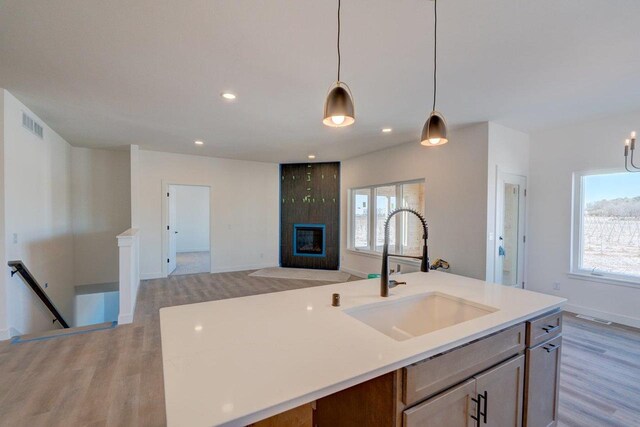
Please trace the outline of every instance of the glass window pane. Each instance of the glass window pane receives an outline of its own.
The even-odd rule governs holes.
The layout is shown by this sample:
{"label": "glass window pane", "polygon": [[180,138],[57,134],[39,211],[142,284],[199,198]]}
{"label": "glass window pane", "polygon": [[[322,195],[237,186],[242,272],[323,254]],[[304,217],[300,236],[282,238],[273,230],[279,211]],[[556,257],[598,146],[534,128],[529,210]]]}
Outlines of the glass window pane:
{"label": "glass window pane", "polygon": [[[411,214],[403,213],[402,222],[402,241],[401,250],[403,254],[409,255],[422,256],[422,237],[423,233],[422,226],[418,218]],[[424,215],[424,208],[425,204],[424,197],[424,182],[401,184],[402,206],[413,209]]]}
{"label": "glass window pane", "polygon": [[640,174],[622,173],[584,176],[582,180],[583,191],[582,212],[581,248],[579,268],[601,273],[608,273],[632,276],[640,276]]}
{"label": "glass window pane", "polygon": [[[396,209],[396,186],[389,186],[379,187],[375,189],[376,201],[376,216],[375,220],[376,228],[376,250],[381,251],[384,244],[384,224],[389,213]],[[389,245],[394,247],[396,239],[396,226],[397,216],[389,223]]]}
{"label": "glass window pane", "polygon": [[353,205],[354,219],[353,223],[354,229],[354,233],[353,240],[355,248],[369,248],[369,217],[370,189],[354,190],[354,207]]}

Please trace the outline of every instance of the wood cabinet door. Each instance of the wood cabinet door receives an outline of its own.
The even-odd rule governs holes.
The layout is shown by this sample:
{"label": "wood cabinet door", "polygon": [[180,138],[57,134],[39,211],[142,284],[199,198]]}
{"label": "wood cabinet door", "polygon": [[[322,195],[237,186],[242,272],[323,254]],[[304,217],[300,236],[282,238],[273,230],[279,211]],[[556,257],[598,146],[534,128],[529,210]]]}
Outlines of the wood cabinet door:
{"label": "wood cabinet door", "polygon": [[376,427],[395,427],[399,410],[396,405],[399,371],[389,373],[317,400],[314,415],[314,427],[353,427],[357,426]]}
{"label": "wood cabinet door", "polygon": [[476,405],[472,400],[475,396],[476,383],[474,378],[429,399],[424,402],[404,411],[403,418],[403,427],[468,427],[475,426],[476,422],[470,417],[476,413]]}
{"label": "wood cabinet door", "polygon": [[559,381],[562,337],[558,337],[531,349],[527,349],[527,363],[525,376],[524,427],[541,427],[556,426],[558,418],[558,405]]}
{"label": "wood cabinet door", "polygon": [[525,359],[525,355],[520,355],[505,362],[476,377],[476,392],[479,397],[480,411],[480,427],[522,427]]}

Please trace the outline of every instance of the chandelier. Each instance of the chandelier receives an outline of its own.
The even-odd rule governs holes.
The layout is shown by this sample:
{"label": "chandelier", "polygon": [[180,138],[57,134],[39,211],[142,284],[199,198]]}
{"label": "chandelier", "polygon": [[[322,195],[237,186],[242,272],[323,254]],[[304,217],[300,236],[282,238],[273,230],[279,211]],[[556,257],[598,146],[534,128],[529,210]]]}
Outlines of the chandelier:
{"label": "chandelier", "polygon": [[629,172],[640,172],[640,164],[636,165],[634,162],[634,154],[636,139],[636,131],[631,132],[630,138],[625,140],[624,154],[625,160],[625,169]]}

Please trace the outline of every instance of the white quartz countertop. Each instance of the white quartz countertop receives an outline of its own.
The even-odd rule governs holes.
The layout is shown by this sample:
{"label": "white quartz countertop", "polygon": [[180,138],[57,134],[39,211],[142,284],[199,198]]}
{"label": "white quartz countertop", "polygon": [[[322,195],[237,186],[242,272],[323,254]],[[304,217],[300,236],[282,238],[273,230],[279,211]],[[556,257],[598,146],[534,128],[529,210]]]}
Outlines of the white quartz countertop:
{"label": "white quartz countertop", "polygon": [[[162,350],[167,420],[169,426],[243,426],[312,401],[487,335],[527,319],[560,307],[566,300],[558,297],[502,286],[451,274],[433,271],[428,273],[411,273],[400,276],[408,284],[391,289],[389,298],[384,299],[379,296],[379,279],[374,279],[165,308],[160,310]],[[345,313],[344,309],[430,292],[438,292],[499,309],[490,314],[403,341],[397,341]],[[341,296],[341,307],[331,307],[331,295],[337,291]]]}

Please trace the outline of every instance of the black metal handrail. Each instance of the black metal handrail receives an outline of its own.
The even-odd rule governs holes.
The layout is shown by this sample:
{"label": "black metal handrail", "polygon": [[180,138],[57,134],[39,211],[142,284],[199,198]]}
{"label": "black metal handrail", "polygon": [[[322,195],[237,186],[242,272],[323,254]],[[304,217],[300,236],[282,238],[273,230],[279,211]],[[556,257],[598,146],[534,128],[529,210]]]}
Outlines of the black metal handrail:
{"label": "black metal handrail", "polygon": [[69,326],[51,300],[34,277],[21,260],[17,260],[13,261],[9,261],[8,266],[12,268],[11,274],[12,278],[18,272],[24,280],[55,317],[54,322],[57,320],[63,328],[69,328]]}

